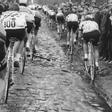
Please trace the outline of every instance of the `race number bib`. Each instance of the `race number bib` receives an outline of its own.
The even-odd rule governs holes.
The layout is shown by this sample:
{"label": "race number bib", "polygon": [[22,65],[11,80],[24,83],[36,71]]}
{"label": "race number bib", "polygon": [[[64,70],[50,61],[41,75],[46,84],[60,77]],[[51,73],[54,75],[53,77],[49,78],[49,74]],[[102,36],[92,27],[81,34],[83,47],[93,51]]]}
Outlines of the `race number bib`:
{"label": "race number bib", "polygon": [[6,29],[15,28],[16,27],[16,23],[15,19],[9,19],[11,20],[7,20],[3,22],[4,28]]}
{"label": "race number bib", "polygon": [[15,14],[11,15],[6,18],[3,19],[2,23],[5,29],[18,29],[25,28],[26,24],[26,20],[24,15],[22,14],[16,13],[18,14]]}

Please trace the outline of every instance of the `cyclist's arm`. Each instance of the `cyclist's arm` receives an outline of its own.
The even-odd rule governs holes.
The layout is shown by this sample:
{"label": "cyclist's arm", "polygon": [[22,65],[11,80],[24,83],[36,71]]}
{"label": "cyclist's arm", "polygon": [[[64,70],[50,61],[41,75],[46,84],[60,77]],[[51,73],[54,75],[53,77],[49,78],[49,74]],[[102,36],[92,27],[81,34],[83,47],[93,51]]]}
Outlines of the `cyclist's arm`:
{"label": "cyclist's arm", "polygon": [[6,32],[3,25],[2,24],[1,22],[0,24],[0,37],[4,40],[6,40]]}

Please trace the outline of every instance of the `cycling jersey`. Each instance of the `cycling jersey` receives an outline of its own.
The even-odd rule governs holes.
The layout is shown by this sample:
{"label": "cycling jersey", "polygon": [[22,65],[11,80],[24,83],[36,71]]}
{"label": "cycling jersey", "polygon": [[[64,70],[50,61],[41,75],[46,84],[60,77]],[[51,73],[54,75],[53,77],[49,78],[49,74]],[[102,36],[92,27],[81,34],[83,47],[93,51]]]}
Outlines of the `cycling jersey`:
{"label": "cycling jersey", "polygon": [[72,21],[70,22],[74,21],[77,21],[78,23],[78,16],[75,14],[70,14],[66,17],[66,21],[68,22]]}
{"label": "cycling jersey", "polygon": [[25,15],[27,23],[28,22],[34,22],[34,18],[35,14],[30,8],[24,6],[20,6],[20,12],[21,12]]}
{"label": "cycling jersey", "polygon": [[97,23],[94,21],[89,20],[85,21],[82,21],[79,26],[79,29],[83,31],[83,33],[86,33],[91,32],[95,30],[98,30],[99,32],[99,27]]}
{"label": "cycling jersey", "polygon": [[22,29],[26,27],[26,22],[25,15],[23,13],[16,11],[7,11],[6,13],[5,11],[1,17],[1,21],[5,29],[5,30],[10,29]]}
{"label": "cycling jersey", "polygon": [[48,12],[50,16],[56,15],[55,14],[55,12],[51,10],[48,11],[50,12]]}

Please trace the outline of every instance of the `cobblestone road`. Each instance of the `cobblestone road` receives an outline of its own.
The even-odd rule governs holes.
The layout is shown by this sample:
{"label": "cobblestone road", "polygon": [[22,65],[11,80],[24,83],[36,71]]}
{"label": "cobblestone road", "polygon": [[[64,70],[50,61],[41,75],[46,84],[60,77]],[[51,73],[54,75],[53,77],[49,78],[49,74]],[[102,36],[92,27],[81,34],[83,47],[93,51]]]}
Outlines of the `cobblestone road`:
{"label": "cobblestone road", "polygon": [[15,75],[15,84],[10,90],[8,101],[8,104],[1,105],[0,108],[0,112],[112,112],[106,103],[103,99],[98,97],[95,93],[87,84],[82,81],[81,77],[76,74],[75,72],[71,72],[68,68],[68,64],[67,59],[62,49],[56,42],[54,38],[52,38],[52,33],[47,27],[46,23],[42,21],[42,26],[40,29],[38,37],[39,40],[38,51],[43,57],[50,58],[51,60],[50,62],[40,59],[39,58],[35,59],[33,63],[30,63],[26,66],[24,75],[21,75],[17,73]]}

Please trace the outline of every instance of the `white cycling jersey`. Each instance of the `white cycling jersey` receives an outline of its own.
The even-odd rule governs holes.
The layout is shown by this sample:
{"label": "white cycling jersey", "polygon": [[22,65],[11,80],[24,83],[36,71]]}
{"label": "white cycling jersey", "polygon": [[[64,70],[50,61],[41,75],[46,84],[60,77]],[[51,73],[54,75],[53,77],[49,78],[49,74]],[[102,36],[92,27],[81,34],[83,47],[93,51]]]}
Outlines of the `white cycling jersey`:
{"label": "white cycling jersey", "polygon": [[72,22],[77,21],[78,23],[78,16],[77,15],[72,13],[73,14],[69,14],[66,18],[67,23],[68,22]]}
{"label": "white cycling jersey", "polygon": [[27,23],[28,22],[34,22],[34,18],[35,14],[30,8],[24,6],[20,6],[20,12],[21,12],[25,15]]}
{"label": "white cycling jersey", "polygon": [[83,31],[83,33],[88,33],[96,30],[99,31],[99,27],[97,23],[94,21],[89,20],[85,21],[82,21],[79,26],[79,29]]}
{"label": "white cycling jersey", "polygon": [[55,14],[55,12],[53,10],[49,10],[48,12],[50,16],[56,15]]}
{"label": "white cycling jersey", "polygon": [[26,27],[26,22],[25,15],[23,13],[15,11],[6,11],[6,13],[5,11],[1,17],[1,22],[3,25],[6,31],[7,28],[8,29],[22,29]]}

